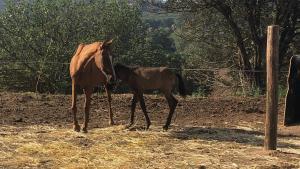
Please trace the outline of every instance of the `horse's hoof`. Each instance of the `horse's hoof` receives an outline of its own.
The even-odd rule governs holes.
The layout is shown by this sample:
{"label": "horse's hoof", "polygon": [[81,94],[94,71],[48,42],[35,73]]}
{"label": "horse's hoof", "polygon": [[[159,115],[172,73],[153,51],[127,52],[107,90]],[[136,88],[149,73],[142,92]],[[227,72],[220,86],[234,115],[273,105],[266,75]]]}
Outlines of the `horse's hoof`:
{"label": "horse's hoof", "polygon": [[85,128],[83,128],[82,131],[84,133],[88,133],[87,129]]}
{"label": "horse's hoof", "polygon": [[125,124],[125,129],[129,129],[133,124],[131,123],[126,125]]}
{"label": "horse's hoof", "polygon": [[169,126],[165,126],[167,125],[163,126],[163,130],[166,131],[167,131]]}
{"label": "horse's hoof", "polygon": [[74,125],[73,127],[74,131],[79,132],[80,132],[80,126],[78,125]]}
{"label": "horse's hoof", "polygon": [[115,123],[114,121],[110,121],[109,124],[110,125],[112,126],[116,124]]}

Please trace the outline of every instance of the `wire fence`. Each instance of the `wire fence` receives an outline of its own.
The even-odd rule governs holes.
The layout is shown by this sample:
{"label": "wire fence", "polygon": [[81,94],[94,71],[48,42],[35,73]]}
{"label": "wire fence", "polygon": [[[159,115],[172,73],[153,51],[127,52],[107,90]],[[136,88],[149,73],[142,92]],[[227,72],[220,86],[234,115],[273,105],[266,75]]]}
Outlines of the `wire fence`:
{"label": "wire fence", "polygon": [[[0,61],[0,65],[9,64],[52,64],[65,65],[69,66],[70,63],[68,62],[52,62],[46,61],[48,62],[39,61],[21,62],[20,61],[16,62],[12,62]],[[210,72],[208,71],[215,72],[224,69],[229,69],[227,68],[177,68],[169,67],[169,69],[176,70],[196,71],[205,71]],[[252,73],[259,72],[267,72],[264,70],[243,70],[233,69],[230,71],[235,72],[254,72]],[[283,73],[288,73],[288,71],[280,71]]]}
{"label": "wire fence", "polygon": [[[47,92],[55,92],[70,93],[71,89],[71,79],[69,75],[69,63],[65,62],[34,61],[26,62],[22,62],[0,61],[0,90],[34,91]],[[220,96],[225,95],[256,95],[262,92],[255,86],[253,86],[248,82],[254,79],[245,79],[245,73],[251,73],[253,74],[260,73],[264,82],[266,71],[264,70],[259,71],[255,70],[241,70],[234,68],[171,68],[168,68],[181,74],[184,78],[189,95],[190,94],[205,96],[210,95],[216,95]],[[286,85],[286,79],[289,71],[280,71],[280,88],[285,89]],[[118,92],[123,92],[128,89],[122,87],[116,90]]]}

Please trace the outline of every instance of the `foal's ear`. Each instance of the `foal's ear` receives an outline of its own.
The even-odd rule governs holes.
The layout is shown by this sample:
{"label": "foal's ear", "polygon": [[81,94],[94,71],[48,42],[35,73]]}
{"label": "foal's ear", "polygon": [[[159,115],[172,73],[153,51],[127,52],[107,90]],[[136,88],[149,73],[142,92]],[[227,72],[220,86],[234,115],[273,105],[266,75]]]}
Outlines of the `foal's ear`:
{"label": "foal's ear", "polygon": [[113,39],[109,39],[111,40],[106,40],[104,41],[102,46],[105,47],[107,47],[111,45],[113,41]]}

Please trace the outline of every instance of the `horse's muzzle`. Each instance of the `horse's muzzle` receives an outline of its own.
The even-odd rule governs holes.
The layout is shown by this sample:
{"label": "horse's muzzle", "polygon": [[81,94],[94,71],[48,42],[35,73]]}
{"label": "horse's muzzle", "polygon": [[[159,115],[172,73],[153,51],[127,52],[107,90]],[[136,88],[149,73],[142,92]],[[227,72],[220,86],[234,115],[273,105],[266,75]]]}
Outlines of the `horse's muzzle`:
{"label": "horse's muzzle", "polygon": [[111,91],[114,89],[114,84],[107,83],[109,84],[106,85],[108,90]]}
{"label": "horse's muzzle", "polygon": [[108,90],[114,90],[118,87],[121,82],[120,80],[115,80],[117,81],[109,81],[111,82],[107,83],[107,86]]}

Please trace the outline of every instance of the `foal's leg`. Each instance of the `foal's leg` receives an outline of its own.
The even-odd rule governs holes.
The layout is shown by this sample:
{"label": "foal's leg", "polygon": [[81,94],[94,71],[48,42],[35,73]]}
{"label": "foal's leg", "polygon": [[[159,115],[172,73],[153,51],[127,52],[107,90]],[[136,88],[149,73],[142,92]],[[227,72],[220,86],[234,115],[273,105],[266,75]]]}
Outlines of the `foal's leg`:
{"label": "foal's leg", "polygon": [[134,94],[131,100],[131,111],[130,118],[130,122],[126,127],[128,128],[132,126],[133,125],[135,116],[134,115],[136,107],[137,100],[137,96],[138,95]]}
{"label": "foal's leg", "polygon": [[140,103],[140,105],[144,114],[146,121],[147,125],[146,123],[146,129],[149,129],[149,127],[151,124],[151,123],[150,119],[146,110],[145,102],[144,101],[143,94],[141,93],[139,93],[138,96]]}
{"label": "foal's leg", "polygon": [[85,133],[87,133],[87,129],[89,120],[89,113],[90,109],[91,97],[93,90],[93,88],[89,87],[88,87],[84,89],[85,97],[85,107],[84,122],[82,126],[82,131]]}
{"label": "foal's leg", "polygon": [[75,80],[72,79],[72,104],[71,108],[73,115],[73,127],[76,132],[79,132],[80,131],[80,127],[78,123],[76,115],[77,111],[77,109],[76,104],[77,100],[76,85]]}
{"label": "foal's leg", "polygon": [[169,108],[170,108],[169,115],[168,115],[166,123],[163,128],[164,130],[168,130],[169,126],[171,123],[172,117],[175,111],[175,109],[177,105],[178,102],[176,98],[170,93],[168,94],[169,93],[165,94],[165,96],[168,102]]}
{"label": "foal's leg", "polygon": [[113,113],[111,107],[111,103],[112,97],[111,99],[111,94],[110,90],[109,90],[107,85],[105,85],[105,88],[108,100],[109,108],[109,119],[110,117],[109,123],[110,125],[114,125],[115,124],[113,118]]}

